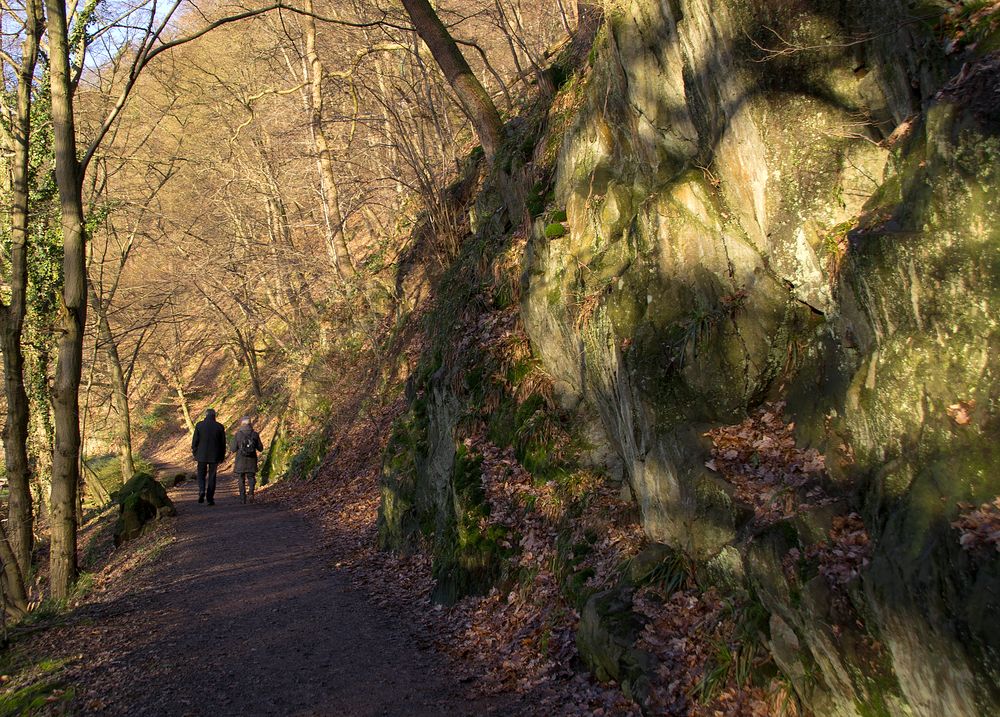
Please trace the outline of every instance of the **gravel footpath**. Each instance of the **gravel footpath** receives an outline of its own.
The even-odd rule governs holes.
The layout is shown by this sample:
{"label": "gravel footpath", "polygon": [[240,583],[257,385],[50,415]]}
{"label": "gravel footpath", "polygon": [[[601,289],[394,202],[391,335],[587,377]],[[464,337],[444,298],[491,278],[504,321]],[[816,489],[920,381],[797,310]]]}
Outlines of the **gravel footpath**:
{"label": "gravel footpath", "polygon": [[112,600],[86,607],[67,639],[82,652],[72,671],[76,694],[72,708],[75,714],[130,715],[296,715],[459,715],[510,714],[517,710],[478,698],[466,700],[467,689],[444,674],[444,661],[401,621],[372,602],[335,569],[335,556],[319,552],[317,535],[301,518],[273,503],[240,504],[233,479],[221,475],[215,506],[197,504],[197,486],[187,483],[170,492],[178,510],[175,539],[146,570],[139,570],[128,590]]}

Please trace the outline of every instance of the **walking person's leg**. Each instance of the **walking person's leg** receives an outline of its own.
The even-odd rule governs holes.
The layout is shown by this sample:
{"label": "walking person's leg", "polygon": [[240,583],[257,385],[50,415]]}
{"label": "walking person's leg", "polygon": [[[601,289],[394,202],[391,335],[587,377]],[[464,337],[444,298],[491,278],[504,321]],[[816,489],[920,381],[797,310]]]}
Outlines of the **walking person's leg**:
{"label": "walking person's leg", "polygon": [[246,473],[249,485],[249,498],[251,503],[254,502],[254,497],[256,482],[256,472]]}
{"label": "walking person's leg", "polygon": [[[240,499],[242,503],[246,503],[246,482],[247,474],[242,472],[238,474],[239,491]],[[252,489],[251,494],[252,496]]]}
{"label": "walking person's leg", "polygon": [[214,505],[214,496],[216,487],[217,471],[217,463],[211,463],[207,464],[208,468],[206,497],[208,505]]}
{"label": "walking person's leg", "polygon": [[206,492],[206,473],[208,464],[200,461],[197,464],[197,474],[199,493],[198,503],[204,503]]}

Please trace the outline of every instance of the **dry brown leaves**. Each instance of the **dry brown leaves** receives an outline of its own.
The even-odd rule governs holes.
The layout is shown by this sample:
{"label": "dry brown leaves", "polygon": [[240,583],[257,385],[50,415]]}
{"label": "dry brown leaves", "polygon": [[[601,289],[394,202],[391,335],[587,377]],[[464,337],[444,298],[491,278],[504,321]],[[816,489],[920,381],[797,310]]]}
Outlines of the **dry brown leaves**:
{"label": "dry brown leaves", "polygon": [[[602,686],[573,668],[577,652],[574,638],[578,615],[564,600],[553,572],[556,533],[553,527],[566,510],[551,484],[538,486],[510,452],[481,441],[470,441],[470,448],[483,457],[483,481],[492,509],[489,521],[509,528],[521,551],[519,559],[532,579],[504,595],[495,590],[486,596],[468,597],[449,607],[431,604],[433,583],[429,545],[405,556],[379,551],[376,546],[380,456],[394,418],[406,408],[402,400],[365,419],[355,421],[339,441],[336,459],[324,462],[324,470],[315,480],[279,484],[265,491],[266,500],[281,500],[318,522],[331,555],[336,555],[335,569],[343,571],[372,596],[373,603],[402,614],[443,652],[454,658],[452,668],[456,676],[486,694],[514,693],[528,696],[534,714],[631,715],[639,712],[614,686]],[[617,528],[601,541],[600,561],[615,562],[638,549],[639,527]],[[614,498],[610,491],[593,498],[580,526],[608,523]]]}
{"label": "dry brown leaves", "polygon": [[801,508],[823,504],[829,500],[819,484],[825,474],[825,458],[815,448],[802,450],[795,446],[794,423],[786,424],[782,418],[784,403],[765,404],[739,424],[714,429],[705,434],[713,439],[712,458],[705,464],[735,486],[738,500],[753,506],[758,524],[769,524],[792,515]]}
{"label": "dry brown leaves", "polygon": [[949,405],[946,409],[947,415],[958,425],[963,426],[969,424],[972,420],[972,414],[977,402],[973,399],[968,401],[960,401],[954,404]]}
{"label": "dry brown leaves", "polygon": [[482,527],[503,526],[511,538],[504,547],[517,549],[517,564],[529,578],[504,595],[495,589],[485,597],[469,597],[443,612],[452,630],[438,645],[463,660],[479,664],[484,673],[483,688],[488,692],[514,692],[532,695],[542,713],[557,707],[561,714],[632,714],[636,710],[614,686],[602,686],[575,672],[572,665],[577,659],[575,632],[580,615],[566,599],[555,575],[558,532],[573,501],[587,495],[590,503],[575,522],[574,539],[583,539],[584,533],[599,524],[607,530],[580,567],[592,567],[599,575],[640,550],[642,538],[641,530],[628,510],[598,478],[582,475],[569,495],[560,494],[553,482],[539,484],[518,462],[512,449],[500,449],[481,436],[466,439],[466,448],[482,458],[482,483],[491,512]]}
{"label": "dry brown leaves", "polygon": [[832,587],[842,586],[860,576],[861,571],[870,561],[872,546],[867,530],[860,516],[855,513],[844,516],[837,516],[833,518],[828,540],[809,547],[806,551],[806,558],[818,560],[820,574],[824,576]]}
{"label": "dry brown leaves", "polygon": [[[659,664],[650,691],[649,713],[680,717],[769,717],[783,712],[775,709],[778,700],[789,702],[777,689],[772,695],[760,688],[738,685],[734,670],[727,670],[727,661],[748,647],[736,638],[736,623],[715,591],[702,592],[696,588],[682,589],[667,595],[655,587],[647,587],[638,591],[634,599],[634,609],[647,620],[636,647],[655,656]],[[723,670],[719,686],[711,687],[712,671]],[[761,658],[751,657],[747,664],[756,667]]]}
{"label": "dry brown leaves", "polygon": [[[115,665],[116,658],[125,652],[134,636],[149,628],[142,609],[128,609],[143,600],[134,594],[135,576],[153,567],[156,555],[175,539],[175,524],[170,520],[157,522],[154,529],[117,549],[113,548],[111,536],[116,510],[111,508],[98,513],[81,528],[80,542],[81,552],[90,558],[77,592],[66,604],[74,610],[33,617],[37,624],[17,627],[11,630],[17,641],[13,656],[8,653],[8,669],[18,663],[47,663],[55,667],[50,670],[27,670],[20,674],[0,675],[0,698],[15,690],[30,686],[43,688],[46,682],[73,686],[74,693],[61,688],[46,691],[45,705],[31,714],[74,714],[82,706],[92,714],[105,708],[104,696],[110,684],[123,679],[123,670]],[[143,665],[135,669],[160,672],[166,676],[170,669],[165,666]],[[89,590],[80,591],[80,586],[89,582]],[[70,698],[75,708],[66,703]]]}
{"label": "dry brown leaves", "polygon": [[966,48],[973,50],[980,41],[1000,29],[1000,1],[972,3],[961,0],[951,0],[949,9],[941,18],[939,29],[945,40],[945,50],[947,54],[954,54]]}
{"label": "dry brown leaves", "polygon": [[985,503],[978,507],[968,503],[960,503],[959,508],[964,511],[951,525],[961,532],[959,540],[962,547],[967,550],[975,550],[979,548],[992,546],[1000,553],[1000,497],[996,497],[992,502]]}
{"label": "dry brown leaves", "polygon": [[704,675],[706,666],[711,656],[711,641],[721,639],[723,630],[721,613],[722,605],[714,595],[693,590],[679,590],[667,598],[654,589],[644,589],[635,596],[634,609],[648,620],[637,646],[657,656],[659,661],[658,680],[651,691],[651,704],[657,713],[667,715],[687,715],[695,692]]}
{"label": "dry brown leaves", "polygon": [[[322,525],[337,567],[370,593],[375,604],[404,613],[438,649],[454,658],[453,672],[485,694],[519,694],[532,705],[529,714],[638,715],[638,707],[626,700],[615,684],[601,685],[580,670],[574,636],[580,616],[566,598],[557,576],[559,531],[572,523],[571,542],[586,541],[593,547],[576,568],[594,571],[587,584],[594,588],[612,582],[621,565],[643,547],[644,537],[631,506],[619,500],[616,489],[595,476],[577,475],[569,487],[539,482],[519,463],[512,449],[494,446],[480,433],[465,441],[466,450],[482,459],[482,485],[490,510],[481,527],[502,526],[523,578],[515,587],[463,599],[449,607],[431,604],[432,583],[429,545],[406,557],[376,550],[379,454],[393,418],[406,408],[401,402],[384,409],[382,415],[354,423],[320,477],[310,483],[280,485],[271,492],[314,516]],[[636,594],[635,608],[648,622],[639,644],[662,663],[652,685],[652,711],[664,715],[748,717],[793,713],[787,695],[777,688],[770,694],[759,688],[740,687],[728,672],[707,703],[700,702],[700,692],[709,672],[718,667],[720,644],[738,650],[732,619],[715,593],[702,594],[692,586],[667,597],[648,587]],[[741,425],[717,431],[716,461],[747,492],[763,485],[771,495],[790,481],[798,483],[823,470],[822,457],[814,451],[795,450],[789,427],[780,422],[780,406],[769,406]],[[477,339],[499,347],[510,337],[510,325],[498,318],[477,324]],[[830,557],[852,540],[851,524],[844,524],[835,534]],[[758,465],[737,466],[757,452]],[[764,509],[774,500],[756,502]]]}
{"label": "dry brown leaves", "polygon": [[[483,596],[466,597],[451,607],[433,605],[430,546],[422,545],[411,555],[387,554],[376,549],[379,459],[394,418],[406,410],[402,400],[371,416],[351,422],[315,481],[280,485],[267,492],[312,515],[321,526],[337,569],[345,572],[381,606],[404,614],[436,648],[454,658],[453,673],[486,694],[520,694],[531,706],[527,714],[638,715],[638,707],[626,700],[615,684],[602,685],[580,670],[574,635],[580,618],[560,583],[559,537],[591,546],[574,570],[592,570],[586,585],[599,588],[614,581],[622,563],[642,549],[645,537],[631,505],[620,500],[616,487],[585,472],[564,483],[540,482],[521,465],[512,449],[493,446],[480,430],[464,441],[467,452],[481,459],[483,493],[490,509],[480,528],[502,527],[507,538],[500,545],[512,552],[521,580]],[[646,588],[636,596],[636,607],[648,622],[639,645],[662,662],[653,685],[653,713],[702,716],[758,717],[791,713],[775,708],[781,693],[740,687],[728,672],[706,705],[698,699],[706,675],[717,667],[720,644],[736,650],[733,617],[723,615],[722,602],[713,593],[701,594],[693,586],[668,597]],[[710,467],[722,473],[766,521],[786,516],[799,504],[785,499],[796,490],[817,502],[826,498],[807,486],[824,472],[823,456],[795,448],[791,427],[781,421],[782,405],[772,403],[741,424],[711,432],[716,446]],[[458,356],[474,348],[487,350],[503,368],[530,355],[514,310],[470,318],[455,351]],[[842,543],[852,531],[846,524],[835,535]]]}
{"label": "dry brown leaves", "polygon": [[[802,450],[795,445],[794,423],[786,424],[782,418],[784,403],[767,403],[741,423],[712,430],[707,434],[714,440],[712,459],[705,465],[719,473],[736,487],[737,498],[753,506],[757,525],[764,526],[792,517],[798,512],[833,503],[822,487],[825,477],[825,458],[815,448]],[[861,574],[870,561],[872,546],[868,532],[860,516],[852,513],[833,517],[828,539],[800,550],[793,547],[782,560],[785,577],[793,582],[798,580],[798,567],[803,559],[815,562],[821,574],[834,591],[834,600],[847,611],[850,603],[843,588]]]}

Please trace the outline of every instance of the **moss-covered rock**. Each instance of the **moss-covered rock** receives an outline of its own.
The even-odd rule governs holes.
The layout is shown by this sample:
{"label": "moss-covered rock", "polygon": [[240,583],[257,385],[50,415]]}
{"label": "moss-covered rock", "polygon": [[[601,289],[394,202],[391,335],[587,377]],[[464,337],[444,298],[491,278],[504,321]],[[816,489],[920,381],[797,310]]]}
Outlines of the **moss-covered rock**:
{"label": "moss-covered rock", "polygon": [[598,593],[589,598],[582,612],[576,636],[576,642],[581,658],[597,679],[603,681],[613,680],[621,684],[632,698],[641,703],[648,691],[649,674],[655,666],[655,661],[651,654],[634,647],[643,626],[639,616],[633,612],[629,588],[618,587],[614,589]]}
{"label": "moss-covered rock", "polygon": [[288,467],[295,450],[293,441],[283,417],[278,425],[265,453],[259,472],[260,484],[265,485],[281,478],[287,473]]}
{"label": "moss-covered rock", "polygon": [[[807,708],[821,715],[988,716],[999,712],[998,556],[964,552],[951,525],[962,502],[983,503],[1000,494],[1000,384],[996,364],[1000,307],[998,58],[979,59],[938,94],[950,68],[930,19],[943,3],[841,2],[754,3],[743,0],[623,0],[609,4],[609,21],[589,57],[590,72],[576,87],[579,111],[563,139],[554,176],[518,185],[514,170],[532,153],[519,135],[474,207],[474,234],[442,284],[432,323],[434,347],[418,371],[409,413],[398,423],[383,465],[380,540],[396,550],[423,538],[433,543],[439,600],[480,590],[504,574],[500,536],[485,533],[475,458],[462,450],[462,433],[472,424],[540,473],[555,472],[545,443],[522,438],[533,408],[511,366],[499,367],[465,335],[477,307],[508,307],[518,292],[488,293],[486,272],[526,213],[535,221],[522,267],[521,316],[562,408],[577,413],[612,470],[625,474],[650,539],[670,545],[661,556],[643,554],[623,581],[592,594],[572,568],[576,549],[563,545],[560,578],[583,607],[578,644],[585,662],[601,679],[617,679],[641,699],[648,657],[631,648],[641,624],[631,610],[630,589],[674,553],[693,563],[700,581],[765,606],[772,654]],[[800,441],[823,450],[835,501],[761,529],[725,482],[706,470],[706,428],[737,421],[768,396],[785,398]],[[861,512],[873,546],[870,563],[845,584],[832,584],[806,552],[828,538],[835,514]],[[559,137],[547,136],[543,154],[550,156]]]}
{"label": "moss-covered rock", "polygon": [[576,635],[576,642],[581,658],[596,678],[602,681],[615,681],[621,684],[626,695],[645,706],[656,665],[656,659],[649,653],[636,647],[645,622],[633,609],[632,596],[637,588],[654,584],[668,593],[681,586],[688,577],[687,559],[683,554],[667,545],[653,543],[622,566],[621,577],[615,584],[590,596],[583,607]]}
{"label": "moss-covered rock", "polygon": [[139,537],[150,524],[163,517],[176,516],[176,511],[163,486],[148,473],[138,473],[111,496],[119,506],[119,517],[114,527],[113,538],[116,547],[123,543]]}
{"label": "moss-covered rock", "polygon": [[[1000,388],[995,356],[1000,336],[1000,232],[994,219],[1000,211],[1000,117],[981,110],[1000,89],[998,56],[968,67],[962,79],[950,84],[896,157],[894,179],[872,200],[867,218],[854,234],[842,282],[843,332],[852,334],[863,356],[854,372],[837,427],[851,437],[857,463],[853,468],[867,481],[866,511],[879,531],[876,549],[865,582],[866,597],[894,661],[899,681],[908,703],[939,714],[989,714],[1000,709],[996,655],[1000,647],[1000,631],[986,612],[1000,608],[1000,560],[966,554],[950,524],[963,502],[980,503],[999,495],[1000,421],[995,414]],[[950,413],[959,404],[970,408],[968,420],[956,421]]]}
{"label": "moss-covered rock", "polygon": [[[904,3],[768,3],[630,0],[615,4],[605,40],[595,49],[585,104],[561,149],[555,205],[567,207],[568,234],[549,238],[538,224],[525,261],[523,315],[529,332],[567,407],[585,404],[596,413],[635,493],[648,536],[685,550],[717,584],[754,589],[772,615],[772,650],[807,705],[821,714],[987,715],[998,710],[996,662],[1000,638],[985,616],[997,608],[996,561],[963,553],[952,527],[960,503],[983,503],[1000,493],[996,475],[1000,394],[996,365],[1000,290],[997,77],[995,56],[971,65],[933,101],[949,68],[927,23],[905,22]],[[704,427],[739,420],[762,397],[785,393],[801,439],[825,450],[838,510],[861,510],[875,547],[869,568],[840,595],[807,565],[794,580],[784,573],[786,555],[824,540],[833,509],[805,513],[761,536],[746,529],[748,515],[705,468]],[[894,17],[899,27],[853,53],[833,39],[860,22],[883,28]],[[892,152],[876,142],[921,107],[927,111]],[[601,601],[592,596],[585,646],[615,644],[595,627]],[[761,57],[777,35],[804,50]],[[873,120],[858,131],[858,111]],[[956,405],[972,418],[954,421]],[[595,656],[593,669],[611,670]]]}

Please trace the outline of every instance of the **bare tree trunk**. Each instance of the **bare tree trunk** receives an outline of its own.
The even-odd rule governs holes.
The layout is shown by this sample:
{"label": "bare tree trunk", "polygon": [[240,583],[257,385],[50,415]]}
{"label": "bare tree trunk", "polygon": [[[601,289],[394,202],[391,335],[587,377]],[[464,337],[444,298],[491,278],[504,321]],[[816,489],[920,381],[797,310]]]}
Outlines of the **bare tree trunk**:
{"label": "bare tree trunk", "polygon": [[564,0],[557,0],[558,7],[559,7],[561,23],[567,35],[572,34],[572,29],[565,5]]}
{"label": "bare tree trunk", "polygon": [[[87,476],[87,466],[83,455],[86,448],[88,421],[91,405],[90,401],[97,367],[97,358],[100,347],[100,340],[96,339],[93,343],[93,351],[89,365],[89,371],[87,376],[86,385],[82,392],[83,400],[79,423],[80,427],[80,441],[81,447],[79,465],[79,472],[82,477]],[[78,493],[76,505],[77,524],[81,525],[84,521],[83,512],[83,497],[86,490],[86,482],[84,479],[78,486]],[[88,294],[91,289],[88,285]]]}
{"label": "bare tree trunk", "polygon": [[342,278],[349,278],[355,274],[346,239],[344,222],[340,206],[339,190],[328,140],[322,122],[324,99],[322,86],[324,70],[316,48],[316,21],[312,15],[313,9],[312,0],[305,0],[304,5],[305,12],[306,50],[311,90],[310,115],[310,127],[316,146],[320,168],[322,192],[325,212],[329,219],[328,246],[335,269]]}
{"label": "bare tree trunk", "polygon": [[473,72],[451,36],[427,0],[401,0],[418,34],[428,47],[455,93],[465,113],[470,120],[481,143],[487,159],[492,162],[503,139],[503,126],[498,112],[491,98]]}
{"label": "bare tree trunk", "polygon": [[5,599],[4,605],[7,615],[16,619],[21,617],[27,613],[28,603],[23,574],[20,570],[7,536],[0,523],[0,561],[3,569],[2,574],[4,595]]}
{"label": "bare tree trunk", "polygon": [[18,74],[16,118],[6,138],[12,146],[11,183],[11,224],[10,271],[11,297],[9,306],[0,305],[0,347],[3,353],[4,382],[7,402],[7,421],[3,438],[9,491],[8,514],[10,533],[10,548],[22,575],[28,574],[33,543],[33,525],[30,466],[28,457],[29,403],[24,384],[24,361],[21,340],[27,304],[27,245],[29,233],[29,144],[30,140],[32,92],[41,32],[41,6],[37,0],[28,0],[25,4],[26,18],[21,63]]}
{"label": "bare tree trunk", "polygon": [[243,337],[245,336],[236,328],[237,339],[237,343],[244,362],[247,367],[251,383],[252,392],[255,398],[259,401],[263,399],[263,392],[259,369],[257,354],[254,344],[254,340],[252,336]]}
{"label": "bare tree trunk", "polygon": [[51,393],[48,381],[50,358],[47,347],[36,347],[37,355],[33,366],[29,366],[27,378],[34,399],[29,398],[30,411],[29,432],[29,459],[31,466],[31,489],[36,523],[47,523],[50,516],[50,504],[51,475],[54,438]]}
{"label": "bare tree trunk", "polygon": [[188,431],[189,435],[193,436],[195,427],[191,417],[190,411],[187,399],[182,387],[176,386],[175,392],[185,425]]}
{"label": "bare tree trunk", "polygon": [[[375,70],[380,92],[383,99],[379,104],[383,120],[383,133],[387,140],[393,137],[393,128],[390,114],[387,105],[391,96],[387,89],[382,59],[380,56],[375,64]],[[399,150],[396,142],[388,142],[389,158],[384,164],[389,171],[388,175],[395,178],[394,186],[397,197],[403,196],[405,188],[401,180]]]}
{"label": "bare tree trunk", "polygon": [[[276,297],[281,295],[294,312],[292,320],[297,323],[304,321],[299,298],[308,294],[306,283],[300,272],[294,269],[287,271],[285,264],[277,260],[280,245],[291,255],[295,250],[286,206],[280,191],[280,185],[268,152],[261,145],[260,150],[264,174],[268,188],[266,207],[269,220],[270,247],[276,259],[274,275],[275,289],[274,293]],[[331,259],[348,256],[347,264],[350,272],[354,272],[348,255],[332,252]],[[281,305],[275,301],[271,305],[277,309]],[[338,268],[334,260],[334,269]],[[346,274],[338,273],[342,278]]]}
{"label": "bare tree trunk", "polygon": [[118,421],[122,482],[125,483],[135,475],[135,466],[132,452],[130,410],[127,382],[120,358],[118,348],[107,317],[107,312],[92,287],[87,287],[91,305],[97,315],[98,331],[98,340],[107,358],[111,383],[112,398],[118,417]]}
{"label": "bare tree trunk", "polygon": [[53,457],[50,573],[51,595],[58,600],[67,597],[77,576],[77,540],[76,497],[79,481],[80,428],[79,423],[79,391],[82,369],[83,339],[87,307],[84,218],[80,166],[78,161],[73,110],[73,92],[67,32],[66,6],[62,0],[46,0],[53,135],[56,160],[55,173],[59,191],[63,240],[63,290],[58,322],[58,354],[54,390],[55,426],[55,448]]}
{"label": "bare tree trunk", "polygon": [[83,467],[83,476],[85,485],[93,495],[94,501],[100,505],[105,505],[111,501],[109,492],[102,484],[93,470],[84,464]]}
{"label": "bare tree trunk", "polygon": [[[4,443],[7,479],[9,488],[8,517],[13,554],[22,573],[27,573],[30,567],[30,558],[33,546],[33,511],[30,491],[31,475],[27,449],[29,418],[29,403],[23,380],[24,363],[20,343],[21,327],[24,323],[13,316],[19,311],[11,307],[10,311],[4,311],[0,326],[0,343],[2,347],[7,407],[7,420],[4,432]],[[23,248],[13,250],[24,252]]]}
{"label": "bare tree trunk", "polygon": [[494,0],[501,28],[507,39],[522,80],[527,80],[526,72],[522,71],[521,56],[529,64],[534,72],[539,88],[545,97],[551,97],[554,92],[554,87],[542,67],[540,58],[536,58],[533,52],[525,39],[528,33],[523,24],[522,15],[518,6],[510,2],[510,9],[514,19],[512,23],[502,0]]}

